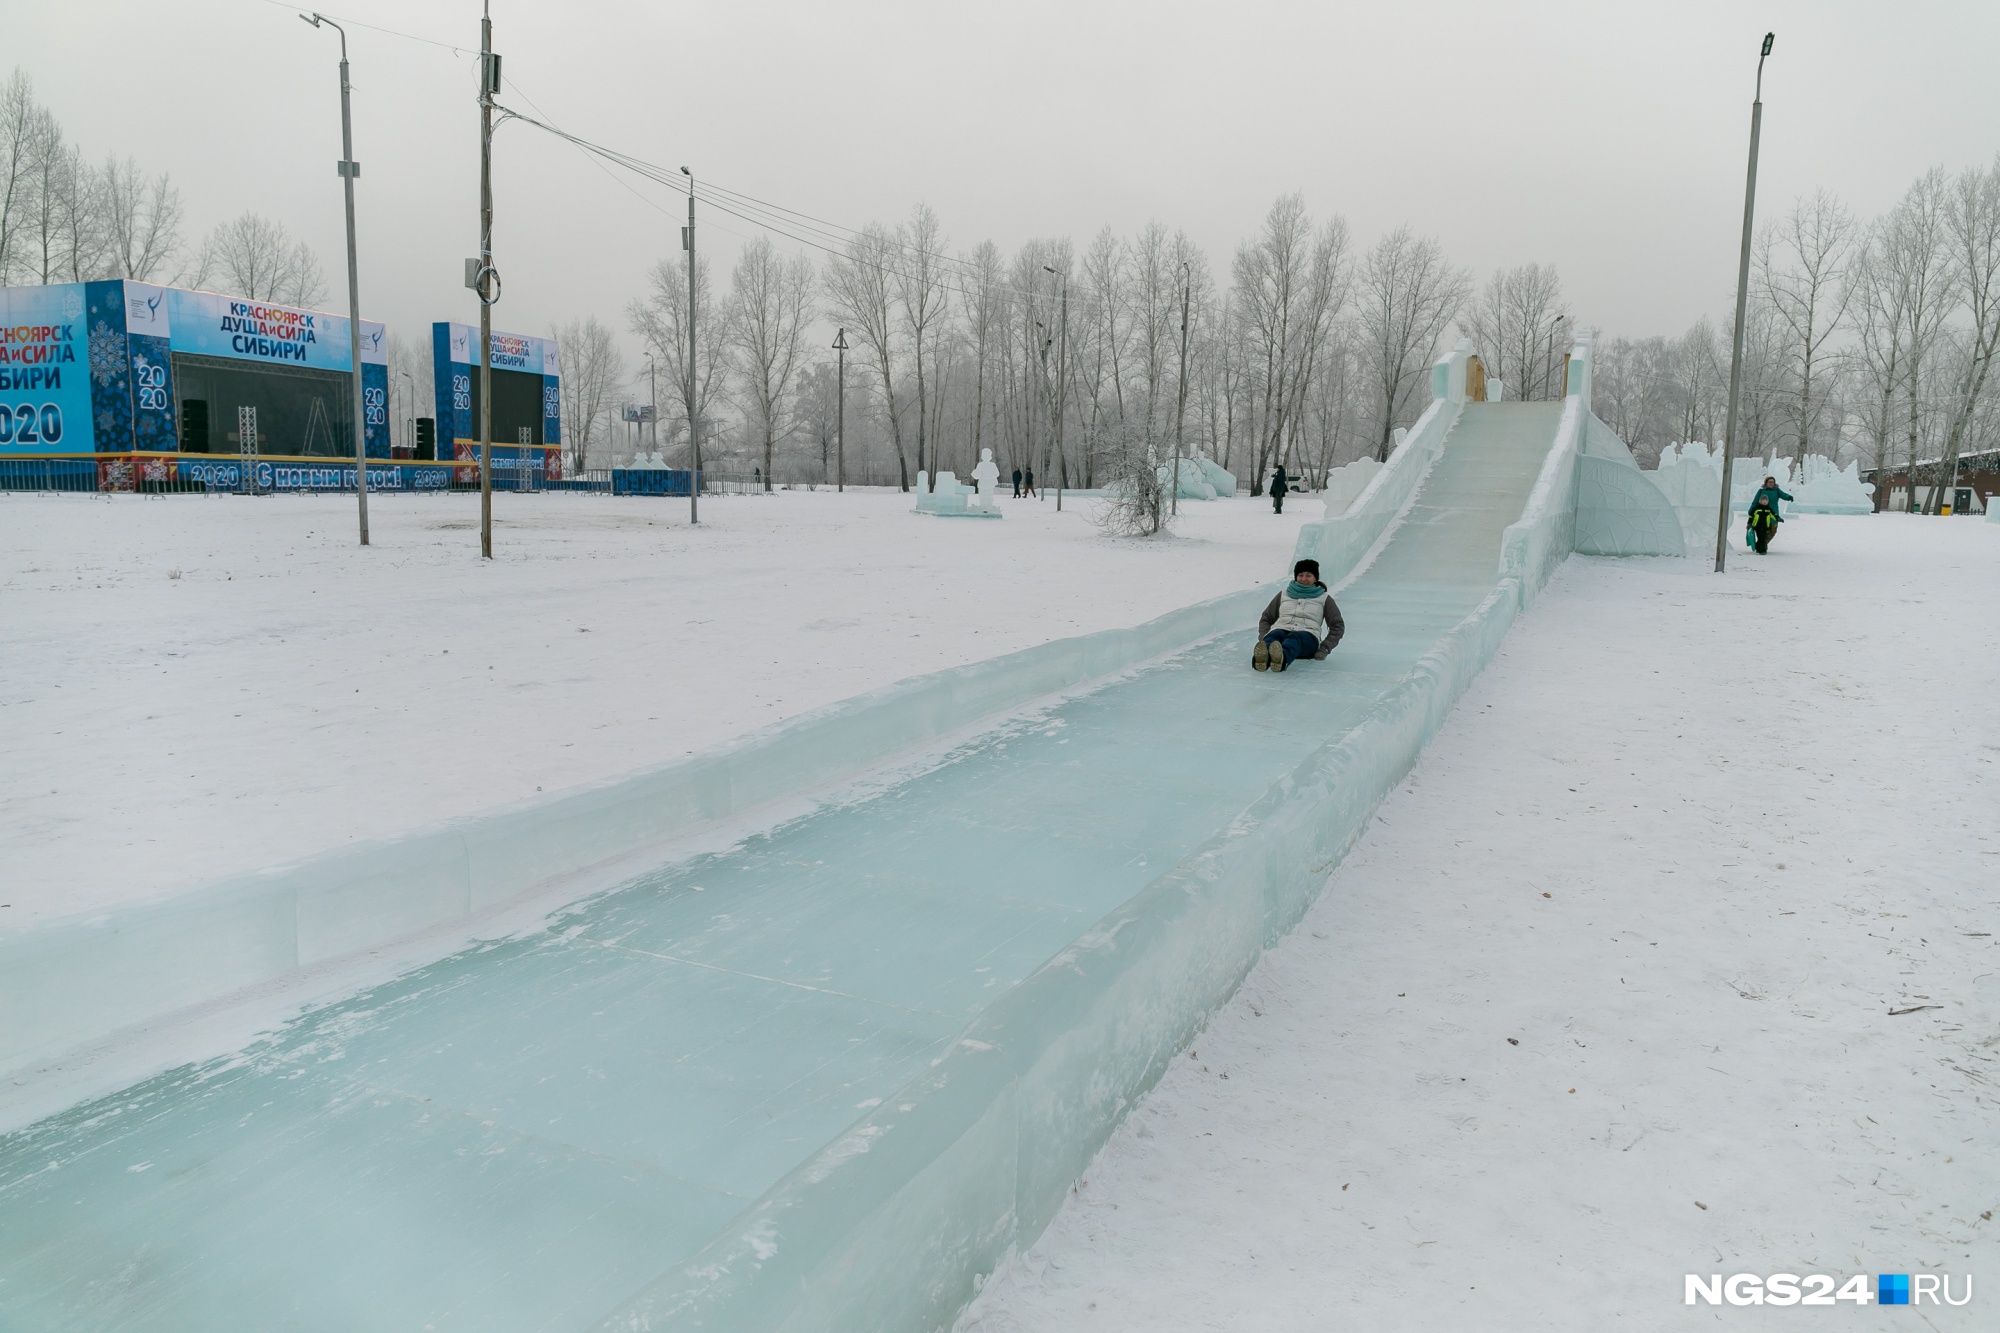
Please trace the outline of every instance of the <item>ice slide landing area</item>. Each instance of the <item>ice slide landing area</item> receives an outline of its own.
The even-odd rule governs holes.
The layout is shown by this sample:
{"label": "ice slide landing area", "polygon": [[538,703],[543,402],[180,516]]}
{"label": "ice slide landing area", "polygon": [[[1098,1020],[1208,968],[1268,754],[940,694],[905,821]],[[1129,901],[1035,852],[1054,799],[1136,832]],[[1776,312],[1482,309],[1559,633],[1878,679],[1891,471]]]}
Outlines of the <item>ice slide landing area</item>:
{"label": "ice slide landing area", "polygon": [[[1138,939],[1150,928],[1130,914],[1164,881],[1213,855],[1218,835],[1275,808],[1319,756],[1400,738],[1411,757],[1445,707],[1384,731],[1384,711],[1436,672],[1442,645],[1484,614],[1488,647],[1513,613],[1498,597],[1503,531],[1521,519],[1561,417],[1561,404],[1455,404],[1433,423],[1432,462],[1373,564],[1341,596],[1349,638],[1327,662],[1259,676],[1247,668],[1248,634],[1214,640],[987,737],[871,799],[811,814],[726,852],[648,874],[561,915],[546,932],[466,950],[307,1016],[236,1056],[168,1073],[0,1139],[0,1325],[10,1329],[568,1330],[607,1327],[851,1327],[873,1296],[839,1238],[811,1234],[802,1197],[875,1169],[852,1197],[853,1235],[889,1236],[922,1193],[909,1183],[958,1160],[950,1156],[993,1124],[977,1107],[924,1159],[902,1158],[953,1077],[1009,1037],[996,1036],[997,1014],[1059,989],[1106,956],[1104,921]],[[967,1240],[872,1260],[916,1284],[963,1267],[1047,1223],[1047,1192],[1008,1179],[922,1185],[1001,1195],[995,1222],[965,1202]],[[1040,1050],[1077,1040],[1060,1003],[1041,1012]],[[955,1309],[960,1287],[899,1294],[888,1305]],[[1252,950],[1268,931],[1260,889]]]}

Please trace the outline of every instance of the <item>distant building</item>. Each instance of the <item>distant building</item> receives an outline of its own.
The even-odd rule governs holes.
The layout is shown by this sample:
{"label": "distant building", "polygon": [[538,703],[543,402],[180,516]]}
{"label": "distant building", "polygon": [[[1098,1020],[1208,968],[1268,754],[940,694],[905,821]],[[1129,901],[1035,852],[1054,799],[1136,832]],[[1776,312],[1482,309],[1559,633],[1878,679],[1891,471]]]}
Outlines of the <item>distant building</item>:
{"label": "distant building", "polygon": [[[349,320],[340,316],[205,292],[112,280],[0,289],[0,440],[0,453],[237,452],[241,409],[254,409],[260,452],[297,457],[353,456],[352,393]],[[368,454],[388,457],[386,350],[382,325],[363,320],[362,356]]]}
{"label": "distant building", "polygon": [[1905,511],[1927,507],[1935,487],[1946,486],[1946,498],[1955,513],[1984,513],[1996,496],[2000,496],[2000,448],[1981,452],[1961,454],[1955,469],[1946,469],[1941,459],[1919,460],[1914,470],[1914,506],[1912,500],[1913,477],[1910,467],[1888,467],[1862,471],[1862,479],[1875,488],[1877,511]]}
{"label": "distant building", "polygon": [[[559,345],[552,339],[492,331],[489,342],[489,358],[493,387],[493,469],[523,482],[561,479],[561,406]],[[478,329],[461,323],[439,322],[431,326],[440,456],[476,464],[479,444],[480,378],[476,354]]]}
{"label": "distant building", "polygon": [[[0,289],[0,485],[116,490],[156,486],[272,490],[351,489],[355,483],[355,432],[350,321],[343,316],[220,294],[120,280]],[[497,332],[493,334],[495,484],[511,488],[560,478],[560,359],[552,340]],[[386,338],[382,323],[361,321],[362,433],[371,488],[421,491],[477,481],[476,467],[422,466],[412,458],[391,459]],[[439,463],[476,462],[478,394],[472,329],[442,322],[434,327]]]}

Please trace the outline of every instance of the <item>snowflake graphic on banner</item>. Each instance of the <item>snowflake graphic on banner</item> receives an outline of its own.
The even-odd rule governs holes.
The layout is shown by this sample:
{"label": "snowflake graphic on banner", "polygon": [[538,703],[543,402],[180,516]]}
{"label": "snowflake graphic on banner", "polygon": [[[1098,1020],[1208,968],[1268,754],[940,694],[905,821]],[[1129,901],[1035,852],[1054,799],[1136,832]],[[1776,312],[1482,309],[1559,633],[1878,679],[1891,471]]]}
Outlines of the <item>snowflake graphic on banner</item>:
{"label": "snowflake graphic on banner", "polygon": [[101,387],[109,389],[122,383],[125,369],[126,346],[122,334],[113,330],[106,321],[99,320],[92,326],[89,336],[89,353],[90,373],[94,381]]}

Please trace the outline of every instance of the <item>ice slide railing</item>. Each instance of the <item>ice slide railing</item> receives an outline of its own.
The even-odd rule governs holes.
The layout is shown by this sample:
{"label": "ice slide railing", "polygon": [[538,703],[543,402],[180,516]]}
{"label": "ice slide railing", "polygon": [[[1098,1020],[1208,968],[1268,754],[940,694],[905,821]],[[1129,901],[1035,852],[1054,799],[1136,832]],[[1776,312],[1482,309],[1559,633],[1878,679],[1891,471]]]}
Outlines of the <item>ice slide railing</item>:
{"label": "ice slide railing", "polygon": [[1555,437],[1519,520],[1503,533],[1499,570],[1502,577],[1513,580],[1526,609],[1561,561],[1574,552],[1609,555],[1683,555],[1684,551],[1679,519],[1665,496],[1637,466],[1624,442],[1591,411],[1593,339],[1585,332],[1571,349],[1564,404]]}
{"label": "ice slide railing", "polygon": [[1344,511],[1302,526],[1295,548],[1295,558],[1315,558],[1329,578],[1349,576],[1363,566],[1366,557],[1414,495],[1442,451],[1444,442],[1463,412],[1465,364],[1472,351],[1469,342],[1462,342],[1451,355],[1433,367],[1433,400],[1389,458]]}
{"label": "ice slide railing", "polygon": [[700,756],[555,797],[510,806],[397,838],[355,846],[158,900],[16,928],[0,927],[0,1077],[21,1080],[130,1031],[297,979],[306,972],[436,932],[449,936],[433,952],[441,956],[459,943],[454,932],[563,880],[843,783],[991,717],[1097,680],[1252,620],[1272,587],[1221,596],[1129,628],[1094,632],[902,682],[801,716]]}

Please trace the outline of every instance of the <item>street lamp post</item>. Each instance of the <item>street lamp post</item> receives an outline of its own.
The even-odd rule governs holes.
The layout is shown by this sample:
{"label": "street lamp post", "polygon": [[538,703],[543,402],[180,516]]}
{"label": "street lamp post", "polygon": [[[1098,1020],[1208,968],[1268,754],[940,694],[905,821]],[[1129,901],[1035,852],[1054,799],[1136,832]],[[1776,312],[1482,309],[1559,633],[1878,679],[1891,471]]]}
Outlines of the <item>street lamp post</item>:
{"label": "street lamp post", "polygon": [[831,346],[837,353],[837,414],[836,461],[837,493],[844,493],[844,400],[845,378],[844,367],[845,355],[850,345],[845,336],[845,330],[842,326],[837,332],[836,342]]}
{"label": "street lamp post", "polygon": [[1066,405],[1067,381],[1067,275],[1045,264],[1043,270],[1058,278],[1060,286],[1060,305],[1058,351],[1058,369],[1054,399],[1055,418],[1052,423],[1051,440],[1055,464],[1060,470],[1057,475],[1058,505],[1060,509],[1061,491],[1066,486],[1067,464],[1062,438]]}
{"label": "street lamp post", "polygon": [[1558,314],[1553,318],[1545,347],[1545,357],[1544,378],[1541,386],[1544,400],[1549,397],[1549,382],[1552,376],[1553,364],[1553,342],[1560,324],[1566,320],[1566,314]]}
{"label": "street lamp post", "polygon": [[354,182],[359,173],[359,163],[353,159],[351,124],[349,68],[343,27],[318,12],[299,16],[317,29],[323,24],[339,33],[341,52],[339,67],[342,133],[342,156],[336,167],[344,185],[347,262],[350,315],[349,327],[359,534],[360,545],[370,545],[367,493],[365,434],[366,421],[361,358],[361,326],[358,297],[358,276],[354,196]]}
{"label": "street lamp post", "polygon": [[1739,278],[1732,343],[1732,359],[1724,438],[1716,543],[1715,572],[1725,573],[1728,531],[1731,509],[1731,465],[1738,409],[1745,319],[1751,254],[1761,112],[1761,77],[1764,63],[1773,49],[1774,33],[1767,33],[1763,40],[1758,64],[1752,110],[1739,269]]}
{"label": "street lamp post", "polygon": [[415,414],[414,410],[416,394],[413,375],[405,369],[397,373],[408,383],[409,389],[408,412],[405,419],[408,424],[406,431],[406,438],[412,450],[412,457],[414,457],[414,422]]}
{"label": "street lamp post", "polygon": [[696,400],[698,388],[696,325],[696,248],[694,187],[691,172],[684,165],[679,169],[688,179],[688,221],[683,234],[683,244],[687,257],[687,276],[688,296],[687,329],[688,334],[686,400],[691,443],[690,514],[691,525],[698,525],[698,494],[701,478],[700,431]]}

